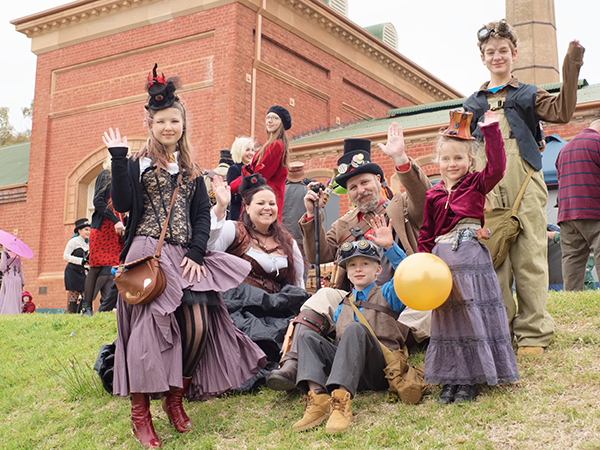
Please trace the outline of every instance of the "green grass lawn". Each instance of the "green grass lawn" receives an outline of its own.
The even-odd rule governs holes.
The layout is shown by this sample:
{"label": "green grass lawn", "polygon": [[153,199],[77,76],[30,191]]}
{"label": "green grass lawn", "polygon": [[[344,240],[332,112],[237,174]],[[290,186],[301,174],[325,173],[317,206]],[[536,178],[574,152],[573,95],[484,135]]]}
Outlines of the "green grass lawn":
{"label": "green grass lawn", "polygon": [[[556,336],[543,358],[529,357],[518,360],[521,382],[505,387],[485,388],[475,403],[442,407],[436,403],[437,389],[416,406],[386,402],[386,393],[359,393],[352,404],[355,417],[350,430],[342,436],[328,436],[322,426],[313,431],[297,434],[291,433],[291,425],[301,417],[303,409],[299,394],[286,394],[263,389],[253,394],[228,396],[185,406],[195,425],[193,432],[181,435],[172,428],[158,401],[152,403],[153,423],[165,449],[386,449],[600,449],[600,291],[587,291],[582,293],[550,293],[548,307],[556,323]],[[129,424],[130,406],[128,399],[115,397],[106,393],[92,368],[101,344],[113,342],[117,334],[115,313],[102,313],[90,318],[68,315],[44,315],[0,316],[0,449],[132,449],[141,448],[131,433]],[[424,352],[411,356],[414,362],[422,361]]]}

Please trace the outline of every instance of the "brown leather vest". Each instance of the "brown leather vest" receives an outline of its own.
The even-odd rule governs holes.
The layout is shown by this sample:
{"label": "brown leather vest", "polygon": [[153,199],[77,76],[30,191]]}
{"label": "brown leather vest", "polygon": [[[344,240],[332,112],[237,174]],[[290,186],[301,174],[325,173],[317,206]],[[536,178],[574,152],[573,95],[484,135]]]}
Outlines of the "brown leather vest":
{"label": "brown leather vest", "polygon": [[[361,311],[375,333],[379,341],[392,351],[402,348],[404,346],[404,342],[399,322],[391,315],[379,310],[364,307]],[[355,322],[354,312],[351,306],[347,302],[349,297],[345,297],[340,314],[336,323],[336,333],[338,341],[342,338],[344,330],[350,323]],[[382,295],[380,286],[374,285],[369,292],[366,303],[370,303],[389,309],[392,314],[395,313],[391,309],[388,303]]]}

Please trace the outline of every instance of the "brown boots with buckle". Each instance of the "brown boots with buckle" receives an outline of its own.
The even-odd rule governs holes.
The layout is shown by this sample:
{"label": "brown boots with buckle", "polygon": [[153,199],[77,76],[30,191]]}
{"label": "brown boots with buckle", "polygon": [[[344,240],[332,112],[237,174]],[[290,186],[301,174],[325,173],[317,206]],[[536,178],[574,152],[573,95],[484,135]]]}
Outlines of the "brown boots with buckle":
{"label": "brown boots with buckle", "polygon": [[289,359],[282,363],[281,368],[270,372],[267,377],[266,384],[268,388],[277,391],[290,391],[296,389],[296,379],[298,367],[298,363],[297,359]]}

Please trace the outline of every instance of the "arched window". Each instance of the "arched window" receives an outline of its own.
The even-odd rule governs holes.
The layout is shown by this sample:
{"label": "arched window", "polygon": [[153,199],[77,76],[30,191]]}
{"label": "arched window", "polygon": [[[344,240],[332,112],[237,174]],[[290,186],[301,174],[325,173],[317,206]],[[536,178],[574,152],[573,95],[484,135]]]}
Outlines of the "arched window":
{"label": "arched window", "polygon": [[[78,218],[86,217],[90,218],[93,211],[93,196],[96,176],[103,170],[103,164],[108,155],[107,147],[103,146],[91,153],[79,163],[67,177],[66,182],[65,205],[63,221],[65,225],[73,225]],[[138,138],[128,139],[128,144],[132,152],[134,153],[141,149],[146,142],[147,138]]]}

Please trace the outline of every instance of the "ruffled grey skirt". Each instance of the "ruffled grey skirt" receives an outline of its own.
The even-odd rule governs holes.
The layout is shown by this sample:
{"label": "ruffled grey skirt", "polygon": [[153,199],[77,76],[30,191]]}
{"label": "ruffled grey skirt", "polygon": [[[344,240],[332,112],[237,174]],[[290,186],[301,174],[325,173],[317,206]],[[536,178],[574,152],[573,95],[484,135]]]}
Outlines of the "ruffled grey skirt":
{"label": "ruffled grey skirt", "polygon": [[452,252],[452,243],[438,243],[431,252],[445,261],[452,272],[453,286],[451,294],[444,304],[432,311],[431,336],[425,359],[425,382],[436,384],[470,385],[484,383],[491,385],[512,383],[519,379],[515,356],[511,341],[506,313],[502,298],[501,292],[488,250],[483,244],[473,241],[461,242],[456,252]]}
{"label": "ruffled grey skirt", "polygon": [[[207,277],[198,282],[194,279],[191,283],[181,276],[183,271],[180,264],[186,253],[185,248],[164,243],[161,251],[160,266],[166,276],[167,286],[161,295],[147,305],[131,305],[118,298],[117,309],[118,336],[116,345],[113,390],[114,395],[126,396],[130,393],[147,393],[158,399],[172,387],[182,387],[182,348],[180,331],[174,312],[181,304],[184,291],[205,292],[209,291],[222,292],[237,286],[244,280],[250,270],[250,264],[242,259],[222,252],[207,252],[204,261]],[[209,306],[208,323],[209,333],[204,353],[193,376],[186,395],[189,400],[201,400],[210,398],[240,387],[244,381],[256,374],[266,363],[266,356],[258,346],[234,326],[219,294],[218,305]],[[155,253],[157,239],[136,235],[127,256],[127,262]]]}

